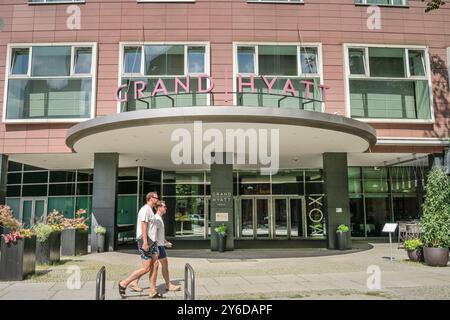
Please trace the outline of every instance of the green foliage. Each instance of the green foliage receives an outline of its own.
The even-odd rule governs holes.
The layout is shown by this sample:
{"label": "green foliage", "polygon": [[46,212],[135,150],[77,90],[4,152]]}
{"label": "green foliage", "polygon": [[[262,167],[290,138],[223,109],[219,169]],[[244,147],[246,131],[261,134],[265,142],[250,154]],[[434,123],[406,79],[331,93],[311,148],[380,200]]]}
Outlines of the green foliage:
{"label": "green foliage", "polygon": [[217,234],[218,232],[218,234],[223,236],[226,235],[227,231],[227,226],[225,224],[221,224],[223,225],[217,227],[214,229]]}
{"label": "green foliage", "polygon": [[348,232],[349,231],[349,227],[343,224],[342,224],[338,226],[338,231],[344,232]]}
{"label": "green foliage", "polygon": [[[428,12],[439,9],[440,8],[444,5],[446,4],[446,2],[442,0],[432,0],[428,2],[426,7],[425,12]],[[423,3],[424,0],[422,0]]]}
{"label": "green foliage", "polygon": [[42,223],[37,223],[33,228],[35,235],[36,233],[37,241],[38,241],[42,243],[46,241],[47,241],[50,236],[50,234],[54,231],[52,227],[52,226]]}
{"label": "green foliage", "polygon": [[421,240],[419,239],[409,239],[404,242],[404,246],[407,251],[411,251],[416,249],[419,248],[423,247],[423,244]]}
{"label": "green foliage", "polygon": [[96,234],[106,234],[106,228],[103,228],[105,227],[98,225],[100,226],[95,227],[95,229],[94,230]]}
{"label": "green foliage", "polygon": [[423,211],[422,226],[423,232],[421,237],[425,247],[444,248],[448,247],[449,239],[448,235],[450,230],[450,187],[448,179],[443,168],[434,167],[429,173],[427,179],[427,183],[425,187],[426,193],[426,197],[423,206]]}

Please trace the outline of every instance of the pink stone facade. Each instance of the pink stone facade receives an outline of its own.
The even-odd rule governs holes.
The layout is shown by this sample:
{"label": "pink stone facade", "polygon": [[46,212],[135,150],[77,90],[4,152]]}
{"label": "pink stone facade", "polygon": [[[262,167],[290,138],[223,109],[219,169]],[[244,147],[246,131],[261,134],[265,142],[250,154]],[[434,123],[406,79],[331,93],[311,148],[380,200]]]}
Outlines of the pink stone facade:
{"label": "pink stone facade", "polygon": [[[68,30],[66,22],[69,15],[66,11],[70,4],[28,5],[26,0],[0,0],[0,15],[4,24],[0,34],[0,108],[4,106],[4,92],[7,45],[11,43],[59,43],[98,42],[97,93],[95,111],[97,117],[117,113],[115,94],[118,85],[120,42],[187,42],[197,41],[210,43],[211,76],[215,79],[215,91],[225,91],[225,78],[232,78],[233,62],[233,42],[310,42],[322,44],[323,63],[323,82],[329,86],[325,112],[345,115],[344,43],[412,45],[428,46],[431,60],[434,114],[435,122],[429,124],[407,123],[383,123],[373,124],[379,137],[427,138],[447,138],[449,129],[450,97],[448,86],[448,63],[447,49],[450,45],[450,6],[446,5],[442,9],[429,13],[424,12],[425,2],[409,0],[409,7],[381,7],[381,30],[371,30],[367,29],[367,6],[355,5],[354,0],[305,0],[305,4],[283,4],[249,3],[245,0],[197,0],[192,3],[139,3],[135,0],[86,0],[86,4],[79,4],[81,11],[81,30]],[[70,152],[65,143],[66,130],[74,124],[6,124],[2,122],[0,126],[0,153],[6,154],[23,153],[53,153]],[[440,152],[438,147],[392,146],[375,148],[380,152]],[[232,101],[222,95],[215,95],[216,105],[231,105]],[[229,75],[224,74],[224,70],[229,70]]]}

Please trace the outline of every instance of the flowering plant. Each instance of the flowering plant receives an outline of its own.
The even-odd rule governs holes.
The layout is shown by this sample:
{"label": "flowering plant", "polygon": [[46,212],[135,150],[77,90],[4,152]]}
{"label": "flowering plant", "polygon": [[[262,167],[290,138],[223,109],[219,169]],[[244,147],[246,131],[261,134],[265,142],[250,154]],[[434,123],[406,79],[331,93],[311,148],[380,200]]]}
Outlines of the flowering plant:
{"label": "flowering plant", "polygon": [[55,209],[50,213],[48,214],[46,223],[51,226],[54,232],[62,231],[64,228],[64,219],[63,215],[59,213],[60,212]]}
{"label": "flowering plant", "polygon": [[32,230],[24,228],[23,224],[13,216],[12,209],[8,206],[0,205],[0,223],[6,228],[10,230],[10,232],[2,235],[3,239],[4,239],[5,243],[16,242],[20,239],[25,238],[31,238],[34,234]]}
{"label": "flowering plant", "polygon": [[74,229],[87,231],[88,227],[87,222],[86,224],[87,218],[82,216],[83,215],[87,213],[85,209],[79,209],[75,214],[75,218],[64,218],[63,220],[63,224],[65,229]]}

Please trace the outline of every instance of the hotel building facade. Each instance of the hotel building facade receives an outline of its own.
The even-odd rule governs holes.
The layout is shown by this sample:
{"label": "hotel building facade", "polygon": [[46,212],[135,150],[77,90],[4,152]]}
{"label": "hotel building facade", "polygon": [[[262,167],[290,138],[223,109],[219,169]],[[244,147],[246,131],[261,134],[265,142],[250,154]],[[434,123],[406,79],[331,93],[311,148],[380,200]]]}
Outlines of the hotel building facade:
{"label": "hotel building facade", "polygon": [[[119,232],[136,223],[136,216],[147,192],[156,190],[167,203],[166,237],[215,249],[213,228],[223,223],[228,224],[227,248],[251,245],[298,245],[335,247],[335,231],[339,223],[349,225],[354,238],[382,237],[383,223],[420,218],[426,173],[432,165],[445,165],[448,145],[450,98],[448,84],[450,49],[450,6],[426,14],[424,2],[401,0],[202,0],[154,1],[118,0],[52,1],[0,0],[0,104],[2,111],[0,130],[1,175],[0,197],[26,225],[31,225],[54,208],[71,218],[80,207],[94,214],[90,222],[107,227],[109,250],[117,250]],[[185,134],[191,152],[175,153],[181,134]],[[223,149],[207,149],[212,135],[224,137]],[[215,150],[216,163],[211,164],[195,157]],[[269,155],[276,160],[277,170],[267,170]],[[259,151],[269,149],[264,162]],[[221,163],[228,155],[233,163]],[[228,132],[235,132],[230,145]],[[237,150],[240,142],[246,149]]]}

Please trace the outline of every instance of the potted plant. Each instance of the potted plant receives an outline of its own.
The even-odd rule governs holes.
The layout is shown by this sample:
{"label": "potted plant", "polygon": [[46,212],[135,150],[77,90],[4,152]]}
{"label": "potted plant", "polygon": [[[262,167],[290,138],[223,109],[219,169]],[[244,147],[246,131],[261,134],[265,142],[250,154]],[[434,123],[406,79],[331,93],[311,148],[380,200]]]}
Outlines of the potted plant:
{"label": "potted plant", "polygon": [[21,222],[14,218],[11,208],[7,206],[1,205],[0,208],[0,221],[5,228],[1,238],[0,281],[19,281],[23,280],[29,275],[35,273],[36,249],[36,238],[34,235],[32,230],[24,228]]}
{"label": "potted plant", "polygon": [[57,210],[53,210],[47,217],[47,218],[36,224],[33,229],[34,229],[37,239],[36,254],[36,258],[39,263],[44,264],[51,264],[56,263],[60,261],[61,241],[61,232],[64,228],[63,223],[63,217]]}
{"label": "potted plant", "polygon": [[225,252],[226,246],[227,226],[224,224],[222,224],[214,229],[215,231],[218,235],[218,248],[219,252]]}
{"label": "potted plant", "polygon": [[105,227],[98,225],[100,226],[95,227],[95,229],[94,230],[97,237],[97,251],[100,252],[104,252],[105,240],[106,228],[103,228]]}
{"label": "potted plant", "polygon": [[83,255],[88,253],[88,226],[86,222],[87,218],[82,216],[87,212],[83,209],[79,209],[76,213],[74,218],[64,218],[63,222],[64,228],[62,232],[61,239],[61,254],[65,256],[70,256]]}
{"label": "potted plant", "polygon": [[409,239],[404,242],[404,247],[410,260],[416,262],[423,261],[423,244],[421,240],[419,239]]}
{"label": "potted plant", "polygon": [[450,220],[450,186],[444,168],[434,167],[429,173],[427,177],[427,183],[425,187],[426,193],[426,197],[423,206],[423,215],[421,224],[422,228],[422,240],[424,247],[424,257],[426,265],[435,266],[447,266],[449,258],[449,242]]}
{"label": "potted plant", "polygon": [[351,249],[350,232],[348,231],[350,231],[349,227],[343,224],[341,224],[336,231],[336,249],[341,250],[347,250]]}

